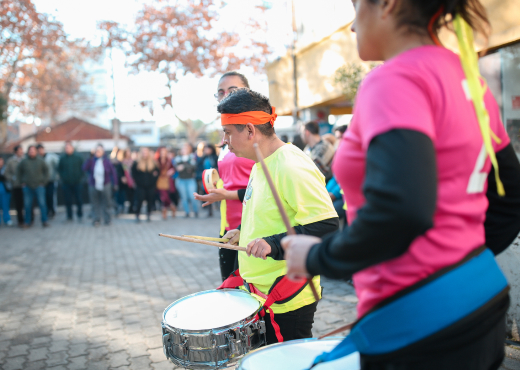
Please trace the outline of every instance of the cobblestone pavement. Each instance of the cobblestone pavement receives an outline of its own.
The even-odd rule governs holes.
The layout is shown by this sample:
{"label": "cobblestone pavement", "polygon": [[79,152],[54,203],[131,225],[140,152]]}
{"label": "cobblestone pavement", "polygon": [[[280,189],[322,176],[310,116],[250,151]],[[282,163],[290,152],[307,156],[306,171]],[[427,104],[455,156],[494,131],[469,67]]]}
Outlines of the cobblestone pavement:
{"label": "cobblestone pavement", "polygon": [[[88,369],[175,369],[163,354],[161,339],[161,318],[163,310],[173,301],[192,293],[215,288],[220,282],[217,252],[214,247],[185,243],[159,237],[157,233],[182,234],[215,235],[219,227],[218,217],[210,219],[189,219],[179,218],[163,221],[155,214],[150,223],[144,222],[138,224],[130,217],[116,218],[110,226],[93,227],[90,223],[64,223],[64,215],[61,211],[48,229],[41,228],[38,221],[30,230],[0,227],[0,370],[31,369],[73,370]],[[357,299],[351,286],[342,282],[324,281],[324,299],[319,303],[313,333],[317,336],[354,320]],[[504,369],[520,369],[512,359],[511,365]]]}

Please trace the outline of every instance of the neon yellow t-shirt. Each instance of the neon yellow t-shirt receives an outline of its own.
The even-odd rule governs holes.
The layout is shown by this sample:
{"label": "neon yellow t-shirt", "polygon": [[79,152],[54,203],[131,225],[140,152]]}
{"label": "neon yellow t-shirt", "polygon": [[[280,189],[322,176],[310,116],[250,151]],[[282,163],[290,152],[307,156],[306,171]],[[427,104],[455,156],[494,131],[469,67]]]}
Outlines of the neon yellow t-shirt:
{"label": "neon yellow t-shirt", "polygon": [[[292,226],[304,225],[332,218],[338,217],[325,186],[325,178],[310,158],[294,145],[286,144],[267,157],[265,161]],[[243,204],[241,229],[239,245],[245,248],[250,241],[258,238],[266,237],[286,232],[285,226],[260,164],[256,163],[252,169]],[[255,285],[259,290],[267,294],[275,279],[286,274],[286,262],[274,260],[269,257],[265,260],[253,256],[249,257],[245,252],[239,252],[238,257],[240,273],[244,280]],[[298,309],[315,301],[311,290],[308,286],[289,302],[282,304],[273,304],[272,308],[275,313],[284,313]],[[318,290],[320,282],[318,275],[313,280]]]}

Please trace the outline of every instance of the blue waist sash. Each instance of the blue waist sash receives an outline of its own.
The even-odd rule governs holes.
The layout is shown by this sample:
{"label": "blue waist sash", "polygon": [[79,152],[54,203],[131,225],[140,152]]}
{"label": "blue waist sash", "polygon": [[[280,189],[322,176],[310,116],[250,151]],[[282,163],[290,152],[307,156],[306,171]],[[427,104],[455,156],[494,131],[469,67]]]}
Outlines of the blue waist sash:
{"label": "blue waist sash", "polygon": [[335,349],[330,352],[322,354],[315,359],[315,364],[336,360],[357,351],[366,355],[376,355],[388,353],[398,350],[423,339],[453,324],[467,316],[481,307],[507,288],[508,282],[498,266],[492,253],[488,248],[483,252],[473,257],[459,266],[401,297],[366,315],[355,324],[350,333]]}

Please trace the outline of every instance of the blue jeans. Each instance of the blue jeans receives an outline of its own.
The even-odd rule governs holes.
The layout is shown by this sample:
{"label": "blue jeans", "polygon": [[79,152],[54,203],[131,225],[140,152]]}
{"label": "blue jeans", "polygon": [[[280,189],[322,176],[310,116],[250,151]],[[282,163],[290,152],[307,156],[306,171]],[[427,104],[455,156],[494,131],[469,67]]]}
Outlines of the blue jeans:
{"label": "blue jeans", "polygon": [[75,199],[77,207],[77,215],[78,219],[81,219],[83,215],[82,211],[81,184],[67,184],[63,183],[62,185],[65,203],[66,207],[67,219],[72,221],[73,217],[73,198]]}
{"label": "blue jeans", "polygon": [[3,215],[3,220],[5,224],[8,224],[11,220],[9,212],[10,206],[11,193],[7,191],[6,190],[3,183],[0,183],[0,205]]}
{"label": "blue jeans", "polygon": [[189,206],[188,202],[191,203],[192,209],[195,214],[198,215],[198,201],[194,200],[193,193],[197,191],[197,184],[195,179],[186,179],[176,178],[176,186],[179,193],[181,197],[183,208],[187,215],[189,215]]}
{"label": "blue jeans", "polygon": [[47,222],[47,211],[45,195],[45,186],[39,186],[33,189],[27,186],[26,185],[23,189],[24,202],[25,212],[25,222],[27,225],[31,224],[31,212],[35,196],[40,210],[42,224]]}

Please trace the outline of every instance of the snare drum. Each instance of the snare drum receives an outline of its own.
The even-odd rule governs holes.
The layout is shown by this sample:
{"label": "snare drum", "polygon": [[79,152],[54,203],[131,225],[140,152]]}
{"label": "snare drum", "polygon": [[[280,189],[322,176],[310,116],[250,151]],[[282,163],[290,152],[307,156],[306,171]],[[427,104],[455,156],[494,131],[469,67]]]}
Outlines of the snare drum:
{"label": "snare drum", "polygon": [[220,178],[217,170],[212,168],[209,169],[205,170],[204,169],[202,176],[203,184],[205,192],[208,194],[210,189],[216,189],[216,185],[218,181]]}
{"label": "snare drum", "polygon": [[[280,343],[271,345],[257,350],[246,355],[240,362],[237,370],[300,370],[309,369],[313,363],[315,358],[324,352],[329,352],[337,346],[344,338],[330,338],[319,340],[315,338],[311,338]],[[333,370],[337,369],[348,370],[360,370],[360,365],[359,352],[354,353],[336,360],[315,366],[312,370]]]}
{"label": "snare drum", "polygon": [[257,314],[261,308],[261,303],[247,292],[234,289],[222,289],[205,291],[193,294],[176,301],[166,308],[163,314],[162,328],[164,353],[170,361],[187,369],[218,369],[227,367],[237,361],[240,356],[265,344],[265,324],[263,320],[259,320]]}

